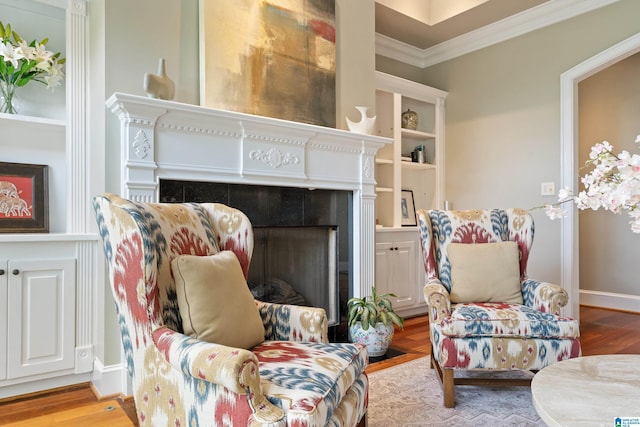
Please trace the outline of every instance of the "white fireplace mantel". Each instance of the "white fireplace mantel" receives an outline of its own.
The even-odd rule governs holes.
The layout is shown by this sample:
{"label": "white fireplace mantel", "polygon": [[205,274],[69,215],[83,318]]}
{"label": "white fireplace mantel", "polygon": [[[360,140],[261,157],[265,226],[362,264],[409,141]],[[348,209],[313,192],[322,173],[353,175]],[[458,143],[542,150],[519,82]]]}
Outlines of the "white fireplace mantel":
{"label": "white fireplace mantel", "polygon": [[349,190],[353,192],[353,250],[354,296],[365,296],[374,282],[375,230],[375,153],[385,144],[391,144],[391,139],[312,125],[125,94],[115,93],[107,100],[107,106],[121,121],[121,195],[135,201],[150,202],[158,200],[159,183],[161,179],[187,180],[322,189]]}

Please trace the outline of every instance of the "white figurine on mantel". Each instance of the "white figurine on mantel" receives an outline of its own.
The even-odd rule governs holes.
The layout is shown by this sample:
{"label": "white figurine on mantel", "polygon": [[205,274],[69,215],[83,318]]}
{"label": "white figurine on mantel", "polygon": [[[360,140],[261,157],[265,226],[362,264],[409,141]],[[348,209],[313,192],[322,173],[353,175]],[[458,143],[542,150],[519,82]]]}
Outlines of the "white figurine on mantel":
{"label": "white figurine on mantel", "polygon": [[365,134],[372,134],[375,124],[376,116],[371,117],[367,117],[368,107],[360,106],[354,106],[359,111],[361,115],[361,119],[359,122],[355,122],[351,121],[347,116],[346,119],[349,130],[353,132]]}
{"label": "white figurine on mantel", "polygon": [[175,93],[175,84],[167,75],[165,69],[165,59],[160,57],[157,75],[150,73],[145,73],[143,85],[145,91],[149,97],[167,100],[173,100]]}

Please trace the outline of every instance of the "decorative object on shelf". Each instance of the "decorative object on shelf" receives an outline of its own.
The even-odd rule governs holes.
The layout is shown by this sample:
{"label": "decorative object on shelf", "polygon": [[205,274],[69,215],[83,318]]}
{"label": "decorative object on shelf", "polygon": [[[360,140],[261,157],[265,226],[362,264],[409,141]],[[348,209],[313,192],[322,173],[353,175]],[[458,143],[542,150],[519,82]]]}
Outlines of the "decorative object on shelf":
{"label": "decorative object on shelf", "polygon": [[355,297],[348,300],[347,304],[348,308],[348,316],[349,338],[351,342],[356,343],[363,344],[367,346],[369,357],[376,357],[384,355],[386,353],[394,335],[394,324],[403,329],[404,319],[394,312],[390,298],[397,296],[392,293],[378,295],[374,285],[371,295],[360,298]]}
{"label": "decorative object on shelf", "polygon": [[0,80],[0,112],[8,114],[17,114],[19,106],[17,98],[15,96],[15,91],[17,87],[15,84],[8,83],[3,80]]}
{"label": "decorative object on shelf", "polygon": [[0,162],[0,233],[16,233],[23,232],[34,233],[39,232],[48,233],[48,192],[47,165],[24,164]]}
{"label": "decorative object on shelf", "polygon": [[413,190],[401,190],[401,226],[416,226],[417,224],[416,214],[413,195]]}
{"label": "decorative object on shelf", "polygon": [[418,121],[418,116],[416,112],[409,109],[406,112],[402,113],[402,127],[406,129],[415,130],[417,129]]}
{"label": "decorative object on shelf", "polygon": [[[631,230],[635,233],[640,233],[640,154],[631,155],[628,151],[623,151],[617,155],[612,153],[613,148],[606,140],[593,146],[585,166],[593,165],[593,170],[580,179],[586,188],[575,197],[569,188],[561,189],[558,194],[558,202],[544,205],[545,212],[550,219],[563,218],[569,213],[558,206],[573,200],[580,210],[597,210],[601,208],[616,213],[626,210],[630,218]],[[637,135],[635,142],[640,144],[640,135]]]}
{"label": "decorative object on shelf", "polygon": [[424,163],[426,162],[426,158],[425,149],[424,145],[419,145],[415,147],[413,155],[414,162],[420,163]]}
{"label": "decorative object on shelf", "polygon": [[359,122],[352,122],[347,116],[346,119],[349,130],[356,133],[371,134],[373,133],[374,125],[375,127],[376,116],[371,117],[367,117],[368,107],[362,106],[354,106],[360,112],[361,118]]}
{"label": "decorative object on shelf", "polygon": [[31,81],[39,82],[52,89],[60,85],[64,76],[62,68],[65,61],[60,52],[55,53],[45,49],[48,38],[43,39],[40,43],[35,40],[28,43],[19,36],[11,27],[9,23],[5,25],[0,21],[0,112],[10,114],[17,114],[16,100],[15,96],[16,88],[23,87]]}
{"label": "decorative object on shelf", "polygon": [[158,74],[146,73],[144,74],[143,87],[149,97],[167,100],[172,100],[175,95],[175,85],[172,79],[167,76],[165,66],[165,58],[159,58]]}

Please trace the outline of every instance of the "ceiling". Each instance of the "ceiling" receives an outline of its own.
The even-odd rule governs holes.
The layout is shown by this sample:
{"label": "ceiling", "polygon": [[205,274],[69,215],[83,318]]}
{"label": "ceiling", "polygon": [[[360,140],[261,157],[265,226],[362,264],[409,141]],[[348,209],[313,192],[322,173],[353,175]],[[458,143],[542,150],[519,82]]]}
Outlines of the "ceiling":
{"label": "ceiling", "polygon": [[[441,5],[451,7],[457,4],[460,8],[449,12],[445,11],[437,16],[456,14],[446,19],[430,24],[435,19],[439,19],[435,15],[438,0],[377,0],[375,7],[375,32],[421,49],[425,49],[486,26],[519,13],[548,1],[547,0],[440,0]],[[459,10],[464,7],[470,7],[466,10]]]}
{"label": "ceiling", "polygon": [[424,68],[486,47],[608,5],[620,0],[375,0],[376,54],[418,67]]}

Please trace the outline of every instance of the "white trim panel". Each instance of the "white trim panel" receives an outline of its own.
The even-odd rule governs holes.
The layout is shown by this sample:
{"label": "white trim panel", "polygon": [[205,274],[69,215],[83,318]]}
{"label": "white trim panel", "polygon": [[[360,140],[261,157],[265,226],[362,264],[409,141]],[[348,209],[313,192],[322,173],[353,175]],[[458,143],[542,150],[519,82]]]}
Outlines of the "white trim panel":
{"label": "white trim panel", "polygon": [[128,396],[132,395],[126,364],[120,364],[104,366],[100,360],[96,359],[94,362],[94,366],[91,380],[94,390],[97,395],[98,399],[115,395]]}
{"label": "white trim panel", "polygon": [[580,304],[585,305],[611,309],[640,313],[640,296],[631,295],[587,290],[580,290]]}

